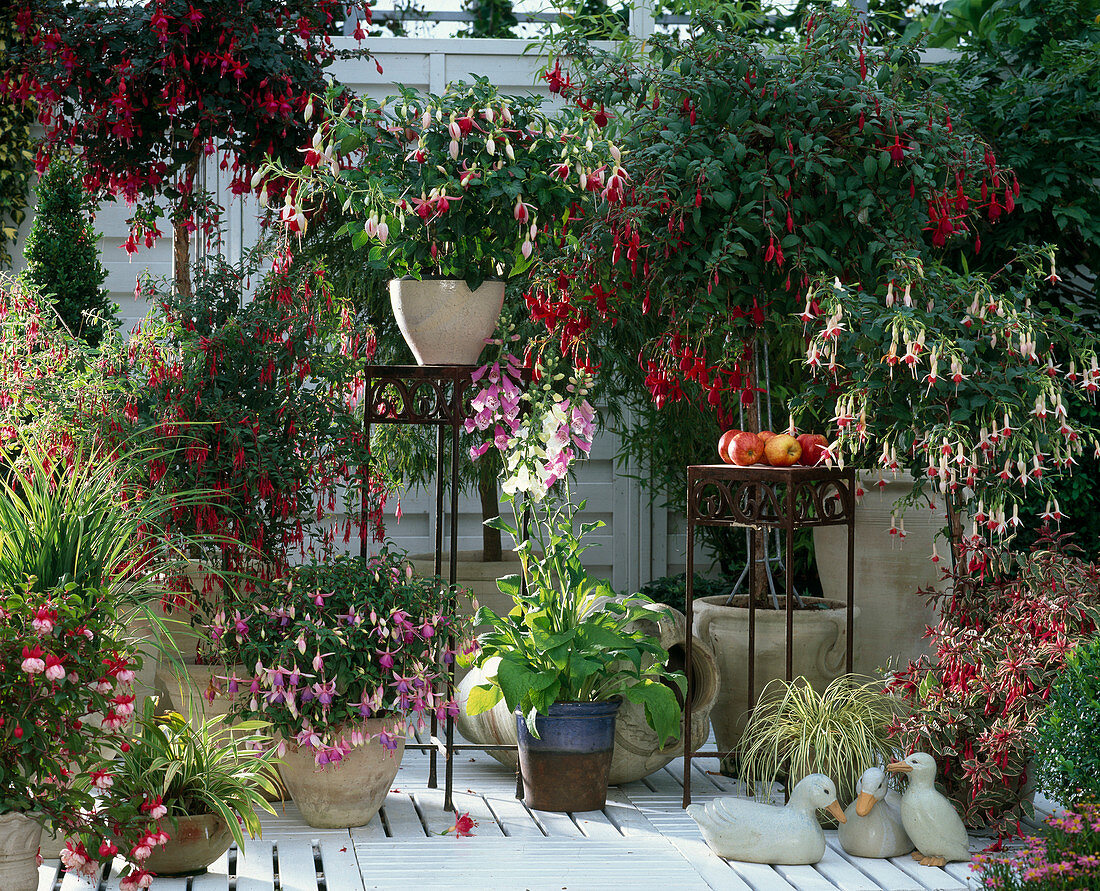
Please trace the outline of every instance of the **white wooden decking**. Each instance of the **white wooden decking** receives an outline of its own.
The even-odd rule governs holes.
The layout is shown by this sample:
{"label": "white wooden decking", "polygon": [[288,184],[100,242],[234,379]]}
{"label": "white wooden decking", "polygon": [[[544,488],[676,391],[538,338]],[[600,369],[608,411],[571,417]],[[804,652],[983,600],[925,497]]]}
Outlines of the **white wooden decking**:
{"label": "white wooden decking", "polygon": [[[611,789],[605,810],[567,815],[533,811],[516,799],[514,774],[481,752],[459,752],[455,767],[455,802],[459,812],[467,811],[479,823],[470,839],[439,835],[455,818],[442,810],[442,790],[426,788],[427,755],[408,750],[382,812],[367,826],[350,830],[317,830],[304,825],[293,804],[278,805],[279,816],[264,815],[264,839],[250,842],[242,852],[232,850],[204,876],[190,879],[156,879],[153,891],[369,891],[373,889],[461,889],[465,891],[595,891],[599,889],[689,889],[729,891],[925,891],[932,889],[975,889],[977,885],[967,864],[951,864],[945,869],[922,867],[906,857],[887,861],[852,858],[841,850],[834,831],[829,833],[825,858],[813,867],[778,867],[722,861],[707,849],[694,822],[681,809],[683,765],[680,761],[644,780]],[[72,876],[61,876],[55,860],[41,866],[39,891],[118,891],[118,879],[106,879],[96,886]],[[735,782],[709,772],[718,762],[693,760],[693,801],[737,792]],[[981,850],[989,839],[972,839],[972,850]]]}

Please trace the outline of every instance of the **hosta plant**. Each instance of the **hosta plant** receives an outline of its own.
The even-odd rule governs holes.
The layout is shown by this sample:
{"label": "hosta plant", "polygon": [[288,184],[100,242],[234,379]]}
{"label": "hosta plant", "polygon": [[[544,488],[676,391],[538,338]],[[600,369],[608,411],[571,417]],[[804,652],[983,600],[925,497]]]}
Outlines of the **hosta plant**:
{"label": "hosta plant", "polygon": [[487,278],[502,278],[526,268],[538,242],[556,237],[590,192],[613,198],[626,184],[616,159],[619,151],[579,116],[550,116],[541,109],[541,97],[501,95],[484,77],[471,83],[453,83],[439,96],[408,89],[380,103],[367,98],[347,104],[335,88],[306,108],[315,133],[299,168],[273,160],[259,169],[256,184],[273,175],[290,184],[280,216],[292,232],[306,229],[310,215],[332,204],[355,217],[346,226],[355,247],[370,246],[370,266],[400,275],[465,279],[472,288]]}
{"label": "hosta plant", "polygon": [[769,795],[776,781],[781,781],[789,791],[803,777],[812,773],[821,773],[831,778],[837,787],[839,801],[854,800],[856,783],[868,767],[890,763],[897,749],[888,732],[896,710],[896,703],[882,691],[882,682],[841,674],[822,692],[815,691],[803,677],[788,683],[780,679],[771,681],[762,691],[744,732],[738,752],[741,778],[751,787]]}
{"label": "hosta plant", "polygon": [[926,591],[940,617],[932,632],[933,655],[921,658],[893,676],[888,686],[912,708],[893,723],[893,732],[902,748],[927,750],[939,762],[939,782],[969,826],[1007,826],[1029,810],[1025,795],[1034,776],[1035,731],[1070,654],[1077,646],[1095,637],[1100,616],[1100,568],[1081,561],[1064,538],[1042,538],[1027,553],[1015,553],[966,536],[945,592]]}
{"label": "hosta plant", "polygon": [[455,655],[448,642],[450,635],[463,640],[465,624],[453,615],[454,595],[441,580],[418,577],[401,554],[387,549],[366,560],[347,556],[297,567],[286,578],[264,585],[237,610],[216,615],[210,631],[226,664],[241,666],[223,679],[233,716],[265,721],[275,735],[312,751],[317,765],[338,764],[350,749],[370,741],[362,722],[376,716],[387,721],[377,738],[389,750],[410,729],[421,728],[432,715],[441,719],[457,709],[446,691],[445,674]]}
{"label": "hosta plant", "polygon": [[[809,293],[803,317],[809,337],[805,361],[814,380],[792,403],[796,416],[806,407],[833,419],[831,455],[836,461],[876,465],[883,472],[909,471],[917,481],[911,501],[919,496],[921,481],[927,481],[953,518],[952,539],[957,544],[962,534],[960,510],[965,506],[971,520],[971,531],[1006,536],[1021,525],[1019,510],[1024,497],[1050,492],[1051,477],[1071,473],[1077,463],[1093,459],[1100,432],[1072,419],[1074,403],[1093,398],[1100,387],[1096,334],[1045,308],[1040,296],[1043,282],[1057,278],[1052,251],[1037,249],[1021,253],[1012,264],[991,275],[961,275],[911,256],[899,256],[890,277],[879,285],[831,280]],[[1049,501],[1043,519],[1062,519],[1058,502]]]}

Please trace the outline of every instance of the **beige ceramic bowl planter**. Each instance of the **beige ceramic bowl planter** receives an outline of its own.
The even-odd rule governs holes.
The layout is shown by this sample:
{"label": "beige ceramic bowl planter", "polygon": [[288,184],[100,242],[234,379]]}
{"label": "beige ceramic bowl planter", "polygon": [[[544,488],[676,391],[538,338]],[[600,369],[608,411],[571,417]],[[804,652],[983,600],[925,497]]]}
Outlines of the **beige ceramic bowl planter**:
{"label": "beige ceramic bowl planter", "polygon": [[[711,718],[719,751],[731,752],[738,746],[748,718],[748,698],[747,683],[749,610],[746,605],[725,606],[726,596],[698,598],[694,604],[694,633],[711,647],[717,658],[721,681]],[[843,602],[803,597],[808,608],[795,610],[793,616],[793,676],[805,678],[820,693],[845,670],[846,640],[846,608]],[[785,677],[786,612],[759,607],[755,611],[755,662],[754,685],[757,694],[771,680]],[[858,621],[859,608],[855,612]]]}
{"label": "beige ceramic bowl planter", "polygon": [[[376,814],[384,802],[399,768],[404,753],[404,738],[398,737],[396,751],[387,750],[375,739],[364,745],[353,748],[339,763],[322,768],[316,765],[312,751],[290,743],[279,767],[280,776],[306,822],[314,828],[348,828],[366,825]],[[362,727],[364,735],[375,734],[392,723],[382,719],[368,719]]]}
{"label": "beige ceramic bowl planter", "polygon": [[178,828],[169,830],[172,837],[166,845],[156,848],[144,867],[159,876],[185,876],[205,873],[208,867],[230,848],[233,841],[232,833],[222,816],[214,814],[178,817]]}
{"label": "beige ceramic bowl planter", "polygon": [[38,868],[36,858],[42,832],[40,823],[21,813],[0,814],[0,888],[4,891],[35,891],[38,886]]}
{"label": "beige ceramic bowl planter", "polygon": [[505,285],[504,281],[485,281],[474,291],[463,280],[403,278],[389,281],[391,305],[399,328],[419,365],[475,365],[487,340],[494,332],[504,301]]}

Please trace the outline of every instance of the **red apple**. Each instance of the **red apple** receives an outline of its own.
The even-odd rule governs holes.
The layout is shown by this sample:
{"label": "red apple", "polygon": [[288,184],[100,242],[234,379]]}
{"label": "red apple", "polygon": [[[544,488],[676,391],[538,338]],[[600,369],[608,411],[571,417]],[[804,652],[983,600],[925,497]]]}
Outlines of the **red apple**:
{"label": "red apple", "polygon": [[827,440],[822,434],[811,434],[805,433],[798,436],[797,440],[802,449],[801,464],[808,466],[815,466],[822,461],[828,444]]}
{"label": "red apple", "polygon": [[777,434],[770,430],[765,430],[757,434],[764,445],[764,450],[759,460],[759,463],[766,465],[770,464],[766,454],[766,450],[767,442]]}
{"label": "red apple", "polygon": [[772,466],[781,467],[788,467],[796,463],[802,455],[802,448],[794,437],[787,434],[779,434],[770,438],[765,446],[765,455]]}
{"label": "red apple", "polygon": [[718,455],[723,462],[729,464],[733,463],[732,459],[728,456],[728,447],[733,438],[742,432],[738,429],[731,429],[722,434],[718,441]]}
{"label": "red apple", "polygon": [[764,444],[756,434],[749,432],[742,432],[735,436],[729,444],[727,451],[731,458],[733,463],[739,466],[750,466],[758,462],[764,450]]}

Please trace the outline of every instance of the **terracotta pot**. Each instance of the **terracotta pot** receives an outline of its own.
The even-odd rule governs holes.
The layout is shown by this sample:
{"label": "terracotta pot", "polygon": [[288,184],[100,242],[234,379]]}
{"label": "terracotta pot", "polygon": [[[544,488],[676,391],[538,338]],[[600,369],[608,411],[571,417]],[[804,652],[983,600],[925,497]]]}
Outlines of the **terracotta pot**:
{"label": "terracotta pot", "polygon": [[[377,740],[352,749],[338,764],[321,768],[315,764],[313,752],[290,743],[279,767],[280,776],[306,822],[316,828],[347,828],[365,825],[374,817],[384,802],[401,762],[404,749],[404,739],[399,737],[396,752],[387,751]],[[390,723],[383,719],[368,719],[363,726],[364,734],[376,734]]]}
{"label": "terracotta pot", "polygon": [[36,857],[42,832],[41,823],[21,813],[0,814],[0,888],[4,891],[37,891],[39,879]]}
{"label": "terracotta pot", "polygon": [[153,853],[146,862],[146,868],[159,876],[184,876],[205,873],[209,866],[228,850],[233,841],[229,827],[220,815],[212,814],[178,817],[178,828],[173,831],[169,825],[170,841],[164,846],[155,848]]}
{"label": "terracotta pot", "polygon": [[399,328],[419,365],[475,365],[485,345],[485,340],[493,334],[503,305],[505,286],[503,281],[486,281],[473,292],[462,280],[436,279],[401,279],[389,281],[391,305]]}
{"label": "terracotta pot", "polygon": [[[895,501],[912,491],[913,480],[909,474],[900,474],[896,480],[887,475],[885,487],[877,486],[878,476],[865,475],[859,479],[866,493],[856,510],[854,598],[861,611],[854,629],[859,646],[854,667],[857,674],[874,675],[891,666],[903,666],[930,651],[930,641],[923,636],[926,626],[936,623],[935,612],[917,591],[926,586],[944,590],[943,569],[951,566],[950,548],[943,541],[939,542],[940,564],[930,562],[934,537],[946,525],[942,512],[914,506],[907,509],[904,518],[906,536],[903,542],[889,533]],[[814,532],[815,555],[825,598],[843,601],[846,597],[847,573],[846,527],[815,527]]]}
{"label": "terracotta pot", "polygon": [[[748,663],[748,607],[743,605],[725,606],[725,596],[698,598],[694,603],[694,632],[711,646],[717,658],[720,676],[719,692],[711,717],[719,750],[732,751],[738,745],[748,717],[747,667]],[[805,677],[812,687],[820,692],[845,670],[846,628],[846,609],[843,603],[819,598],[802,598],[809,608],[795,611],[793,617],[793,677]],[[755,664],[754,683],[756,695],[771,680],[785,677],[786,612],[758,607],[755,612]]]}
{"label": "terracotta pot", "polygon": [[[635,781],[656,771],[683,754],[682,741],[675,740],[663,747],[645,719],[644,706],[624,700],[618,712],[615,725],[615,742],[609,781],[613,785]],[[490,744],[516,744],[516,723],[503,700],[488,711],[473,717],[466,714],[465,705],[472,688],[494,673],[498,659],[491,659],[484,667],[472,669],[458,685],[456,696],[460,711],[456,722],[459,732],[471,742]],[[702,747],[709,735],[711,711],[719,695],[719,672],[714,653],[709,644],[697,636],[693,642],[693,678],[692,738],[695,748]],[[663,616],[646,631],[660,638],[661,645],[670,652],[670,663],[673,668],[684,669],[684,644],[686,640],[686,620],[682,613],[672,609],[672,616]],[[516,752],[489,750],[489,754],[501,763],[514,768],[517,763]],[[654,610],[663,608],[654,604]]]}

